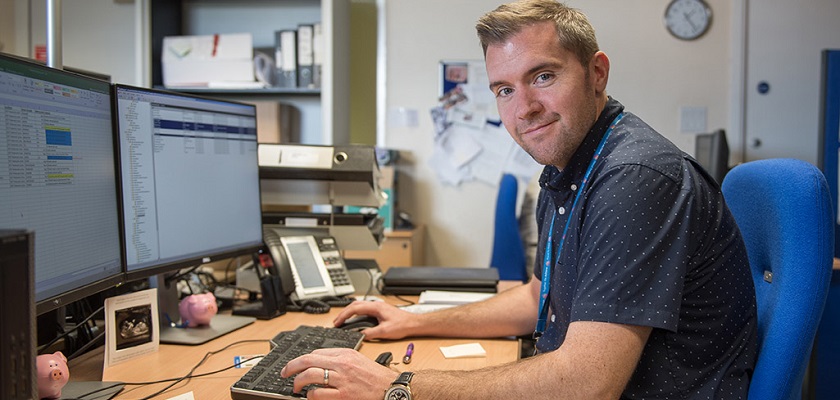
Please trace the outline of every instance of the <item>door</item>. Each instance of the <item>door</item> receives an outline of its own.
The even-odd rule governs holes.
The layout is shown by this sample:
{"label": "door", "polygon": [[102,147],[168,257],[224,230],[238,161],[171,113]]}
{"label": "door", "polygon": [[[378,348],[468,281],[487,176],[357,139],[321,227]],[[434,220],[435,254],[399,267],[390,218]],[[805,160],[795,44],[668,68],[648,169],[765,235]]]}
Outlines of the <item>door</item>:
{"label": "door", "polygon": [[744,145],[745,149],[745,161],[776,157],[787,157],[799,159],[818,165],[821,70],[822,50],[840,47],[840,0],[808,0],[797,2],[786,0],[747,0],[747,28],[745,96],[746,100]]}

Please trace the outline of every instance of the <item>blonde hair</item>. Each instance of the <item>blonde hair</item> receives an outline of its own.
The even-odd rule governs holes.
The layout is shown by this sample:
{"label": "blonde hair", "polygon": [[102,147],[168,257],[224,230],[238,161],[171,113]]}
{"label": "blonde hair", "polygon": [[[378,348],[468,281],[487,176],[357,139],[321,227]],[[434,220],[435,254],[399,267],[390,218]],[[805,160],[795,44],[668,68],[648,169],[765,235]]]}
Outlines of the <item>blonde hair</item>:
{"label": "blonde hair", "polygon": [[586,16],[580,11],[553,0],[523,0],[502,5],[481,17],[476,24],[476,29],[484,54],[490,45],[504,43],[524,28],[541,22],[550,21],[554,22],[558,37],[563,48],[574,53],[584,67],[588,67],[590,59],[599,49],[594,30]]}

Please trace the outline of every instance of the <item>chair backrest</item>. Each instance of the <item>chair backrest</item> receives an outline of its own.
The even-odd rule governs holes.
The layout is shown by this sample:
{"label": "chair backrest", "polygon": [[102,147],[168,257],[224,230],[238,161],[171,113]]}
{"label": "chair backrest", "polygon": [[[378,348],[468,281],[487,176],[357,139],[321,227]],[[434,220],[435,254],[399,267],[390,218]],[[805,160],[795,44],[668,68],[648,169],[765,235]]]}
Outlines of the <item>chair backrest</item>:
{"label": "chair backrest", "polygon": [[526,281],[528,276],[526,269],[526,260],[523,241],[520,232],[516,209],[518,190],[518,182],[516,177],[510,174],[504,174],[500,182],[495,211],[493,245],[490,266],[497,268],[501,280],[511,280]]}
{"label": "chair backrest", "polygon": [[825,178],[819,169],[804,161],[789,159],[768,159],[748,162],[735,167],[725,177],[722,187],[723,195],[744,237],[756,290],[758,318],[758,358],[749,391],[748,399],[788,399],[801,398],[802,384],[811,349],[824,307],[831,275],[833,259],[834,228],[832,205]]}

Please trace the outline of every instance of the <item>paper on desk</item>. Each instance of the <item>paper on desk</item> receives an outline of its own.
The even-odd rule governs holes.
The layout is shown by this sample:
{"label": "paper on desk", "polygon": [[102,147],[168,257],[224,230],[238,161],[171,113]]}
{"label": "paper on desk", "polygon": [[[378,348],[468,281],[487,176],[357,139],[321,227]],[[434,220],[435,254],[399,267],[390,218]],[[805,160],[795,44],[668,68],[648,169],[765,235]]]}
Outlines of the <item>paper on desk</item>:
{"label": "paper on desk", "polygon": [[194,393],[191,391],[186,393],[172,397],[166,400],[195,400]]}
{"label": "paper on desk", "polygon": [[400,309],[412,313],[419,314],[431,312],[453,307],[457,306],[454,304],[413,304],[409,305],[400,307]]}
{"label": "paper on desk", "polygon": [[422,292],[421,293],[418,302],[420,304],[465,304],[484,300],[496,294],[492,293],[467,292],[455,291],[443,291],[427,290]]}
{"label": "paper on desk", "polygon": [[439,347],[445,358],[457,358],[480,357],[486,357],[486,352],[480,344],[481,343],[467,343],[469,344],[456,345],[445,347]]}

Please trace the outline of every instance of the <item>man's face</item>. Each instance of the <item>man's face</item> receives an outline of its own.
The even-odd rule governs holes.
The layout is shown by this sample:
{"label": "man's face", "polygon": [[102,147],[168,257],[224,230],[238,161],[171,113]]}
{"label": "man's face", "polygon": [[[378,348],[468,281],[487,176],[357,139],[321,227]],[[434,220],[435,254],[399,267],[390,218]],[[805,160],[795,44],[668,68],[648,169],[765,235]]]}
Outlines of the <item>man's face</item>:
{"label": "man's face", "polygon": [[591,62],[589,68],[584,68],[574,54],[561,46],[552,22],[543,22],[525,28],[505,43],[488,46],[485,58],[491,89],[496,97],[497,106],[503,123],[515,141],[539,163],[564,168],[596,120],[603,106],[598,100],[603,93],[595,91],[603,85],[593,84],[593,76],[600,74],[592,66],[600,61]]}

